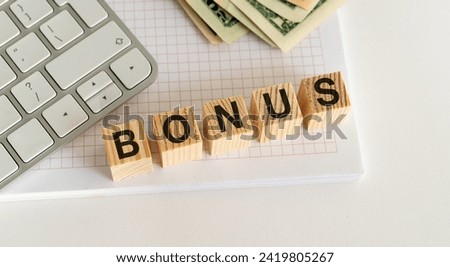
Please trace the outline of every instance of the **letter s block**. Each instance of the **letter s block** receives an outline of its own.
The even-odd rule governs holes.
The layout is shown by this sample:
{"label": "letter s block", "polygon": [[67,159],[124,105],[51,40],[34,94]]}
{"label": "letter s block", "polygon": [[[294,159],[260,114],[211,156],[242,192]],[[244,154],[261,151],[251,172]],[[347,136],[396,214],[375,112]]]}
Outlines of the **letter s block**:
{"label": "letter s block", "polygon": [[199,128],[195,120],[194,111],[194,107],[187,107],[174,112],[168,112],[155,115],[153,121],[153,129],[156,140],[163,168],[195,160],[201,159],[203,155],[203,144]]}
{"label": "letter s block", "polygon": [[303,79],[298,94],[298,100],[304,116],[304,127],[309,130],[320,128],[332,123],[337,124],[350,112],[351,105],[342,76],[341,72],[336,72]]}
{"label": "letter s block", "polygon": [[276,140],[284,138],[286,135],[293,134],[297,131],[299,134],[302,120],[302,113],[296,98],[296,94],[291,83],[287,83],[259,89],[253,91],[251,101],[251,115],[255,115],[258,117],[257,124],[259,139],[260,142],[264,142],[272,140]]}
{"label": "letter s block", "polygon": [[204,140],[207,147],[210,151],[212,155],[217,155],[231,151],[245,148],[250,146],[253,135],[253,131],[244,97],[241,96],[237,97],[233,97],[212,101],[203,106],[203,126]]}
{"label": "letter s block", "polygon": [[145,135],[143,124],[137,120],[133,120],[121,125],[117,125],[111,128],[102,128],[104,144],[109,165],[111,169],[112,177],[115,182],[129,177],[136,176],[152,172],[153,171],[151,151],[146,134]]}

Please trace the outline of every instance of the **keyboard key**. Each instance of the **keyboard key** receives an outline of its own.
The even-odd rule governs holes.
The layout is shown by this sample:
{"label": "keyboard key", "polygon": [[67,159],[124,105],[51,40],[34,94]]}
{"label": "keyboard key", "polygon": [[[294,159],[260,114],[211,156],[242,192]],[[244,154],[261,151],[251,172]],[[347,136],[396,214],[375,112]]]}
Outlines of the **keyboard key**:
{"label": "keyboard key", "polygon": [[97,0],[55,0],[57,5],[62,6],[66,4],[70,4],[75,11],[81,18],[85,22],[88,27],[92,28],[108,17],[108,14],[98,2]]}
{"label": "keyboard key", "polygon": [[67,95],[52,106],[43,112],[43,116],[59,137],[63,137],[70,133],[81,125],[88,120],[88,116],[76,101],[71,95]]}
{"label": "keyboard key", "polygon": [[84,101],[86,101],[105,88],[110,84],[113,82],[109,76],[103,71],[98,74],[86,82],[77,89],[78,94],[82,97]]}
{"label": "keyboard key", "polygon": [[135,48],[129,52],[116,61],[111,65],[111,68],[116,75],[121,81],[129,90],[133,88],[144,80],[150,75],[152,70],[149,62],[137,48]]}
{"label": "keyboard key", "polygon": [[35,33],[31,33],[26,36],[13,45],[6,50],[8,54],[20,70],[25,73],[33,68],[50,56],[51,54]]}
{"label": "keyboard key", "polygon": [[[154,81],[157,69],[155,60],[146,52],[145,48],[108,5],[108,0],[0,0],[0,189],[35,166],[38,162],[52,154],[63,145],[71,141],[94,124],[100,118],[119,106]],[[126,71],[121,70],[120,59],[134,48],[138,48],[151,64],[151,75],[138,85],[129,90],[124,84],[133,84],[125,79]],[[116,74],[110,69],[113,62],[115,67]],[[135,77],[131,80],[140,80]]]}
{"label": "keyboard key", "polygon": [[36,72],[12,88],[11,91],[14,96],[24,109],[29,114],[35,111],[56,96],[56,92],[43,76],[40,72]]}
{"label": "keyboard key", "polygon": [[110,22],[96,32],[92,34],[51,62],[46,67],[46,69],[62,89],[65,90],[78,81],[90,73],[123,50],[127,47],[131,45],[131,41],[115,22]]}
{"label": "keyboard key", "polygon": [[43,24],[40,28],[41,32],[43,33],[56,50],[60,50],[78,37],[82,35],[84,31],[67,10],[64,10],[53,18]]}
{"label": "keyboard key", "polygon": [[21,116],[16,109],[8,99],[6,96],[0,96],[0,114],[2,114],[0,117],[0,134],[2,134],[16,124],[21,121],[22,117]]}
{"label": "keyboard key", "polygon": [[18,170],[18,166],[14,160],[10,155],[2,144],[0,144],[0,182],[2,181],[11,175]]}
{"label": "keyboard key", "polygon": [[0,90],[1,90],[12,82],[17,78],[16,74],[14,73],[10,67],[2,57],[0,55]]}
{"label": "keyboard key", "polygon": [[19,35],[20,33],[19,29],[16,26],[9,17],[4,11],[0,11],[0,26],[1,24],[0,31],[0,47],[4,45],[15,37]]}
{"label": "keyboard key", "polygon": [[94,113],[98,113],[107,107],[116,100],[122,96],[122,91],[118,88],[116,84],[110,84],[110,85],[93,97],[88,100],[87,104],[91,109]]}
{"label": "keyboard key", "polygon": [[54,141],[40,123],[37,119],[32,119],[10,135],[9,135],[7,139],[8,141],[20,157],[26,164],[35,158],[40,154],[53,145]]}
{"label": "keyboard key", "polygon": [[53,9],[46,0],[16,0],[10,7],[11,10],[20,21],[26,29],[31,27],[52,13]]}

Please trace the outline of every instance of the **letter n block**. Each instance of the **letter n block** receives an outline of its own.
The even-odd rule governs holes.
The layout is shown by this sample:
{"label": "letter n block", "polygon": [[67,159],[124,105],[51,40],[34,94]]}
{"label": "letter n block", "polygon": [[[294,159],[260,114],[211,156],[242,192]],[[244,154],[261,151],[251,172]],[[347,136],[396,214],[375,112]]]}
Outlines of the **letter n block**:
{"label": "letter n block", "polygon": [[341,72],[336,72],[308,78],[302,80],[298,95],[298,100],[304,116],[304,127],[309,130],[320,128],[332,123],[338,125],[350,111],[351,105],[342,76]]}
{"label": "letter n block", "polygon": [[203,154],[202,140],[199,128],[195,120],[194,111],[194,107],[186,107],[173,112],[168,112],[155,115],[153,122],[153,129],[156,140],[163,168],[200,159],[202,158]]}
{"label": "letter n block", "polygon": [[299,133],[302,120],[302,113],[298,104],[295,91],[294,90],[291,83],[287,83],[259,89],[253,91],[251,101],[251,114],[257,116],[258,118],[256,125],[259,131],[259,142],[265,142],[271,140],[276,140],[281,139],[290,134]]}
{"label": "letter n block", "polygon": [[250,146],[253,134],[253,130],[250,121],[244,97],[241,96],[237,97],[233,97],[212,101],[203,106],[203,135],[206,146],[210,151],[211,155],[217,155],[231,151],[245,148]]}
{"label": "letter n block", "polygon": [[115,182],[129,177],[136,176],[152,172],[153,170],[152,161],[152,157],[148,141],[142,122],[137,120],[133,120],[124,124],[102,129],[103,138],[108,162],[111,169],[112,177]]}

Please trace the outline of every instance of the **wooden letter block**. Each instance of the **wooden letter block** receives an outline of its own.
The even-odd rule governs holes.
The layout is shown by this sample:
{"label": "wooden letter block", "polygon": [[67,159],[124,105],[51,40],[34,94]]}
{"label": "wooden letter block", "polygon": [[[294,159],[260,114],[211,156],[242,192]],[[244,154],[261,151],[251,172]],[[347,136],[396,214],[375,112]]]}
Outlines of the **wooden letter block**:
{"label": "wooden letter block", "polygon": [[244,97],[240,96],[238,97],[232,97],[213,101],[208,103],[203,106],[203,135],[206,146],[212,155],[217,155],[231,151],[245,148],[250,146],[253,135],[253,131]]}
{"label": "wooden letter block", "polygon": [[168,112],[155,115],[153,122],[153,129],[163,167],[167,167],[195,160],[201,159],[203,155],[202,140],[199,128],[195,120],[193,107],[188,107],[175,111],[177,112]]}
{"label": "wooden letter block", "polygon": [[113,181],[118,181],[129,177],[136,176],[152,172],[153,171],[151,151],[146,134],[145,134],[142,122],[135,120],[130,121],[130,122],[110,128],[103,128],[102,131],[107,158],[112,174]]}
{"label": "wooden letter block", "polygon": [[281,139],[290,134],[299,133],[300,131],[302,119],[302,114],[296,98],[296,94],[291,83],[287,83],[283,84],[277,85],[271,87],[263,88],[253,91],[251,101],[251,114],[257,116],[258,118],[256,125],[259,131],[259,142],[265,142],[271,140],[276,140]]}
{"label": "wooden letter block", "polygon": [[298,95],[298,100],[304,116],[304,127],[308,130],[312,130],[333,124],[338,125],[350,111],[351,106],[342,75],[339,71],[334,73],[331,73],[304,79],[301,84]]}

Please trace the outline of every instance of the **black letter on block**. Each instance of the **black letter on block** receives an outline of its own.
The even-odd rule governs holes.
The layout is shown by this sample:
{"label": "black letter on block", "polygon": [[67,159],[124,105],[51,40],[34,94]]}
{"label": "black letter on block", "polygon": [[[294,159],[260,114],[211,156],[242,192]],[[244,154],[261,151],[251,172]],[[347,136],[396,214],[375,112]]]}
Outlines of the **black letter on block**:
{"label": "black letter on block", "polygon": [[[130,130],[124,130],[122,131],[113,133],[113,137],[115,142],[116,148],[119,158],[120,159],[122,159],[132,157],[138,154],[139,152],[139,145],[135,142],[134,141],[135,137],[134,133]],[[133,150],[127,153],[124,152],[123,147],[128,145],[132,146]],[[122,142],[120,141],[120,137],[125,135],[129,137],[126,141]]]}
{"label": "black letter on block", "polygon": [[236,101],[232,101],[234,102],[231,102],[232,110],[233,108],[234,117],[229,114],[222,106],[218,105],[214,107],[215,109],[216,114],[219,126],[221,132],[226,132],[225,122],[224,124],[223,115],[228,120],[237,128],[242,128],[243,124],[240,116],[238,107]]}
{"label": "black letter on block", "polygon": [[[188,139],[190,135],[190,127],[188,122],[185,117],[184,117],[180,115],[172,115],[166,119],[163,125],[163,131],[165,136],[170,142],[175,143],[182,143]],[[183,126],[184,130],[184,134],[178,138],[173,136],[171,132],[170,131],[170,125],[172,121],[179,121]]]}
{"label": "black letter on block", "polygon": [[283,104],[285,108],[284,112],[280,113],[276,113],[269,95],[268,93],[264,94],[264,99],[270,116],[276,119],[281,119],[287,117],[291,112],[291,106],[285,89],[280,89],[282,90],[279,90],[282,100]]}
{"label": "black letter on block", "polygon": [[333,89],[325,89],[321,88],[321,84],[325,83],[331,86],[335,85],[334,81],[328,78],[323,78],[318,80],[315,84],[315,89],[318,93],[323,94],[328,94],[333,96],[333,98],[331,101],[327,101],[322,98],[317,99],[319,103],[323,106],[330,106],[334,105],[338,102],[340,97],[338,91],[337,91]]}

